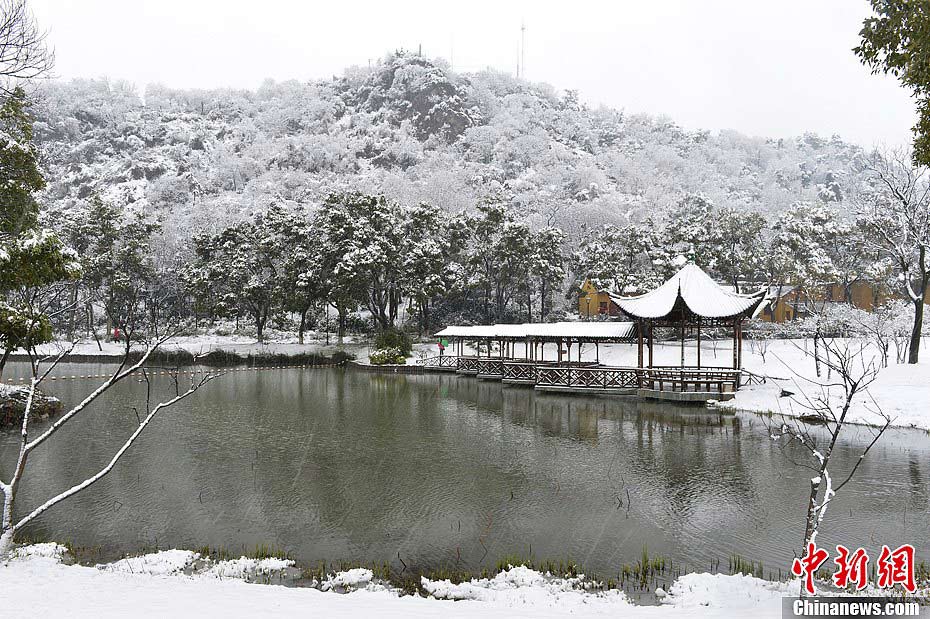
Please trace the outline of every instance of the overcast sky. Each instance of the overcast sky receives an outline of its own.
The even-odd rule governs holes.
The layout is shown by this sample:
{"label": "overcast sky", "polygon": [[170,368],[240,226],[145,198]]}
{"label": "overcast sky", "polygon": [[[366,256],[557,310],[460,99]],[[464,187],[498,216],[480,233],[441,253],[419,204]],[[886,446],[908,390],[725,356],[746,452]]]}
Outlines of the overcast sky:
{"label": "overcast sky", "polygon": [[733,129],[752,135],[780,137],[815,131],[826,136],[835,133],[866,146],[908,143],[914,116],[912,99],[893,79],[869,74],[851,52],[869,8],[865,0],[787,0],[764,2],[740,0],[583,2],[578,0],[555,2],[431,2],[334,0],[330,2],[264,0],[260,2],[233,0],[30,0],[33,9],[57,53],[56,73],[60,78],[105,76],[134,82],[141,91],[148,82],[177,87],[257,87],[266,78],[307,80],[341,74],[348,65],[364,65],[400,47],[452,60],[455,70],[470,71],[489,67],[514,73],[518,60],[521,22],[525,23],[525,77],[564,89],[577,89],[586,102],[669,117],[687,128]]}

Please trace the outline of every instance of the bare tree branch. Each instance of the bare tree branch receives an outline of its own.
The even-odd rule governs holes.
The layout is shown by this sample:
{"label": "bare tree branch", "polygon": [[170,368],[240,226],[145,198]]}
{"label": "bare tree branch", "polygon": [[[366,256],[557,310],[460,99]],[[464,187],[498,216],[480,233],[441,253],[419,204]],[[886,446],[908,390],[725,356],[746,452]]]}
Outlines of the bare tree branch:
{"label": "bare tree branch", "polygon": [[20,528],[53,506],[94,484],[108,474],[119,460],[131,446],[152,420],[162,409],[167,408],[193,394],[202,386],[219,375],[207,374],[185,391],[166,401],[155,406],[137,427],[130,437],[126,440],[107,465],[91,477],[48,500],[16,523],[14,530]]}

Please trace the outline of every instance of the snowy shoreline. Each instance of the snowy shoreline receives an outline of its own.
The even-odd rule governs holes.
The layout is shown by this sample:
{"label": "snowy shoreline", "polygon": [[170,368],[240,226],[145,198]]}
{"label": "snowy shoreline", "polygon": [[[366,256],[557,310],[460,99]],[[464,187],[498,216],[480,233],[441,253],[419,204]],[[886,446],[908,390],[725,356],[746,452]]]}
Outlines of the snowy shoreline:
{"label": "snowy shoreline", "polygon": [[[808,412],[799,401],[801,394],[820,395],[814,362],[808,351],[811,341],[781,339],[766,341],[763,348],[751,339],[743,343],[743,369],[766,379],[765,384],[744,385],[733,400],[716,403],[717,410],[797,417]],[[930,431],[930,360],[913,365],[892,363],[881,370],[876,381],[853,402],[848,419],[850,423],[875,426],[885,423],[873,410],[876,404],[893,419],[890,426]],[[282,334],[261,344],[249,337],[234,335],[200,335],[178,337],[163,348],[167,351],[182,350],[195,354],[222,351],[243,355],[296,355],[307,354],[332,355],[339,351],[355,355],[358,364],[365,365],[371,347],[366,341],[347,336],[342,345],[327,345],[314,334],[303,344],[298,344],[293,336]],[[604,345],[597,350],[589,345],[582,350],[582,359],[592,361],[596,358],[603,364],[630,367],[636,365],[636,347],[629,345]],[[732,344],[725,340],[706,340],[701,343],[703,362],[709,366],[724,366],[732,362]],[[98,349],[96,341],[80,342],[75,348],[74,353],[101,362],[113,361],[121,352],[121,345],[113,342],[103,343],[103,352]],[[680,361],[680,342],[657,342],[655,346],[655,363],[659,365],[677,365]],[[416,365],[419,359],[436,353],[434,342],[421,342],[414,345],[413,355],[407,358],[407,365]],[[696,364],[696,342],[685,341],[686,363]],[[53,343],[40,347],[39,353],[55,353],[63,343]],[[830,401],[839,401],[840,393],[834,388],[829,395]],[[549,345],[546,358],[554,357],[555,352]],[[795,394],[794,398],[784,395],[785,391]]]}
{"label": "snowy shoreline", "polygon": [[[671,617],[726,617],[750,613],[762,617],[781,617],[781,598],[797,593],[798,582],[770,582],[752,576],[693,573],[680,576],[656,606],[635,605],[622,591],[586,589],[583,578],[556,577],[521,566],[508,568],[493,577],[454,584],[447,580],[422,579],[421,588],[430,596],[406,595],[374,579],[371,570],[356,569],[330,574],[314,587],[286,587],[274,583],[282,570],[293,569],[293,562],[280,559],[235,559],[210,563],[193,551],[167,550],[94,566],[70,565],[65,547],[47,542],[17,549],[13,557],[0,565],[4,616],[22,617],[46,614],[53,616],[186,616],[202,610],[213,616],[235,617],[274,614],[293,615],[314,612],[327,617],[379,616],[384,617],[558,617],[570,614],[581,616]],[[254,584],[245,581],[254,580],[270,584]],[[44,594],[54,589],[55,597]]]}

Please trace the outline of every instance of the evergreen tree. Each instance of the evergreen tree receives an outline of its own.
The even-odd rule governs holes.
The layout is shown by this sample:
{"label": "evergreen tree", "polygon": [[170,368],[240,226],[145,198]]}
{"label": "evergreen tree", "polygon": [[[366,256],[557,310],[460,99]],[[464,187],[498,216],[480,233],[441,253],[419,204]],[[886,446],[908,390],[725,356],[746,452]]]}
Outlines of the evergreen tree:
{"label": "evergreen tree", "polygon": [[0,374],[12,350],[19,348],[29,350],[52,339],[51,323],[48,314],[57,299],[58,291],[50,288],[55,283],[78,277],[81,271],[75,253],[67,248],[55,233],[39,225],[39,207],[34,194],[46,186],[39,168],[39,156],[33,141],[32,119],[27,111],[25,93],[17,88],[0,105],[0,346],[4,350],[0,359]]}
{"label": "evergreen tree", "polygon": [[866,19],[860,32],[861,44],[852,51],[875,73],[892,74],[906,87],[912,91],[917,101],[918,122],[914,127],[913,161],[919,165],[930,165],[930,7],[925,0],[869,0],[875,15]]}

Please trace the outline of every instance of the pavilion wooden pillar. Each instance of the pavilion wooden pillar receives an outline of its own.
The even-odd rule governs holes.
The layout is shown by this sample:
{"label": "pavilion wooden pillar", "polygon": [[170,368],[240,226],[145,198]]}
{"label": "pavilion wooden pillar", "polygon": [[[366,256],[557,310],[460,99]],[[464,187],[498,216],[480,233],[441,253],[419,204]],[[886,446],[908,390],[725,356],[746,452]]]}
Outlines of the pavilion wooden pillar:
{"label": "pavilion wooden pillar", "polygon": [[654,327],[651,321],[650,321],[648,329],[648,345],[649,349],[648,354],[649,367],[652,367],[654,362],[653,353],[654,339],[654,335],[653,331]]}
{"label": "pavilion wooden pillar", "polygon": [[742,332],[742,321],[738,321],[738,355],[737,353],[738,368],[736,369],[741,369],[742,365],[742,343],[743,339]]}
{"label": "pavilion wooden pillar", "polygon": [[684,313],[680,327],[680,349],[681,367],[684,368],[685,366],[685,324]]}
{"label": "pavilion wooden pillar", "polygon": [[701,367],[701,320],[698,316],[697,323],[697,331],[696,335],[697,343],[697,366],[699,370]]}
{"label": "pavilion wooden pillar", "polygon": [[638,338],[638,367],[643,369],[644,357],[644,336],[643,332],[644,326],[644,321],[639,321],[637,326]]}
{"label": "pavilion wooden pillar", "polygon": [[734,318],[733,327],[733,369],[738,369],[739,363],[739,329],[738,325],[739,323],[738,319]]}
{"label": "pavilion wooden pillar", "polygon": [[599,364],[599,342],[595,341],[596,362],[597,363]]}

